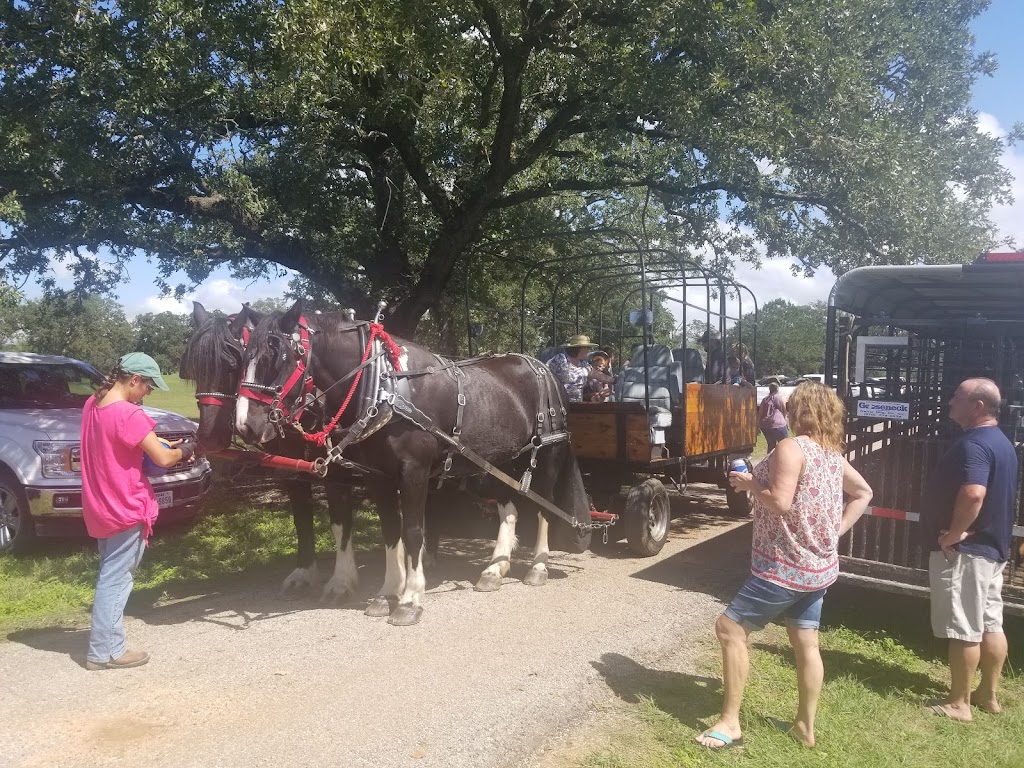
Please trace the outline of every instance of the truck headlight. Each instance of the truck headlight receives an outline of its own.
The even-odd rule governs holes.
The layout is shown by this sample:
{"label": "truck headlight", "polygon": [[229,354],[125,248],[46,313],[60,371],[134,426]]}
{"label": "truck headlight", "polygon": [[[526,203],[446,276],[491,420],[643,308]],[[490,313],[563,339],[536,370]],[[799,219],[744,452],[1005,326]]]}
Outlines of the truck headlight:
{"label": "truck headlight", "polygon": [[80,476],[80,446],[79,442],[63,441],[33,441],[33,447],[42,459],[42,475],[46,478],[68,478]]}

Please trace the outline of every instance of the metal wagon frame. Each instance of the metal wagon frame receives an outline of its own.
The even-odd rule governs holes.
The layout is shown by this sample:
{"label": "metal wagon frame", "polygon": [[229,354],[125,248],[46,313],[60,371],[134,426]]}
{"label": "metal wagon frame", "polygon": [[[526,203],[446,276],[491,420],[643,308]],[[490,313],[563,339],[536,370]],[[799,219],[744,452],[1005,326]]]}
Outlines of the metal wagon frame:
{"label": "metal wagon frame", "polygon": [[[727,484],[729,458],[750,455],[757,439],[756,389],[698,382],[684,383],[666,442],[668,456],[652,456],[649,420],[651,410],[648,366],[644,366],[644,398],[642,403],[570,403],[570,431],[588,490],[598,507],[610,509],[623,520],[617,532],[626,536],[632,549],[640,555],[655,555],[666,541],[671,513],[665,484],[680,489],[688,482],[711,483],[725,489],[731,514],[749,514],[748,495],[734,492]],[[623,364],[628,358],[622,354],[626,340],[637,340],[645,362],[651,346],[645,313],[654,313],[657,297],[682,305],[685,329],[688,309],[699,309],[711,329],[713,316],[724,342],[729,321],[735,322],[734,341],[744,342],[743,295],[748,293],[755,309],[751,343],[756,356],[757,297],[746,286],[666,249],[637,247],[631,249],[595,250],[585,254],[531,261],[507,256],[501,258],[525,268],[519,288],[519,352],[533,353],[527,349],[527,298],[532,281],[542,279],[548,291],[544,312],[550,311],[546,341],[551,347],[560,345],[565,334],[590,331],[601,345],[613,340]],[[472,354],[473,327],[470,283],[473,265],[466,272],[466,328]],[[582,284],[597,290],[596,312],[587,317],[583,311],[584,295]],[[627,319],[627,310],[639,299],[641,320],[639,331]],[[704,290],[704,306],[687,301],[687,289]],[[607,320],[609,299],[616,291],[623,296],[612,318]],[[695,435],[713,432],[715,437],[693,451]],[[728,314],[727,299],[730,292],[739,304],[735,317]],[[683,289],[682,299],[660,293],[668,289]],[[567,288],[576,290],[575,299],[565,300]],[[595,267],[593,257],[606,257],[605,262]],[[706,428],[715,421],[715,430]]]}

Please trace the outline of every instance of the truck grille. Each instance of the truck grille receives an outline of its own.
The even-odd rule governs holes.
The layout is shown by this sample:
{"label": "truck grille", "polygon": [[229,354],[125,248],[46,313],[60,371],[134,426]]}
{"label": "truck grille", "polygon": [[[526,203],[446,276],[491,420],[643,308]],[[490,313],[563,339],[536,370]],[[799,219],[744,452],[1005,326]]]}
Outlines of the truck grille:
{"label": "truck grille", "polygon": [[[192,432],[169,432],[157,431],[157,437],[166,442],[170,442],[181,439],[185,439],[194,442],[195,440],[195,434]],[[190,470],[191,466],[188,461],[182,461],[166,469],[166,473],[171,473]]]}

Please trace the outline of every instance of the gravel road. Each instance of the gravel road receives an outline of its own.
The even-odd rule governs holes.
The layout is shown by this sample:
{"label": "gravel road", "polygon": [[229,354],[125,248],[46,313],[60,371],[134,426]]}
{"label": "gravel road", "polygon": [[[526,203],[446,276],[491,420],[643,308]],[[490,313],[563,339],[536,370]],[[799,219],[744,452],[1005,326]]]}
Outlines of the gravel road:
{"label": "gravel road", "polygon": [[[537,589],[520,584],[527,565],[518,559],[499,593],[476,593],[471,588],[489,553],[488,542],[460,540],[442,542],[442,562],[430,573],[423,622],[403,629],[362,616],[362,607],[383,579],[383,555],[371,552],[360,557],[361,599],[343,607],[322,607],[312,599],[287,600],[279,597],[279,573],[221,584],[213,591],[160,607],[130,605],[127,626],[131,645],[151,651],[151,663],[135,670],[88,672],[84,668],[85,631],[16,633],[0,646],[0,766],[149,766],[153,768],[341,765],[380,768],[498,768],[539,764],[543,754],[596,707],[629,689],[628,679],[682,649],[698,650],[713,639],[712,621],[748,569],[749,528],[720,515],[724,494],[692,488],[687,500],[674,500],[683,516],[674,521],[669,542],[658,558],[633,559],[623,542],[580,555],[553,554],[548,585]],[[332,558],[323,559],[322,569],[329,572]]]}

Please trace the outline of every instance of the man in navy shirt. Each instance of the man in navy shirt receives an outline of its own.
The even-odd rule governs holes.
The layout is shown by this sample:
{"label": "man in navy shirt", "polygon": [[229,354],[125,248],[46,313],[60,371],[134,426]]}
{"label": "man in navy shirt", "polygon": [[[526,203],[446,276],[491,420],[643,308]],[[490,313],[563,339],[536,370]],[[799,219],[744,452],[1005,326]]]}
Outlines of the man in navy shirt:
{"label": "man in navy shirt", "polygon": [[[947,698],[928,703],[934,713],[965,722],[972,720],[972,704],[994,713],[1000,712],[996,691],[1007,652],[1007,642],[1002,626],[1002,575],[1010,550],[1016,506],[1017,457],[1013,446],[997,425],[1001,394],[993,380],[978,378],[962,382],[949,402],[949,417],[965,431],[941,458],[930,478],[920,506],[923,544],[929,551],[932,630],[938,638],[949,638],[950,692]],[[980,663],[982,682],[972,694],[973,678]]]}

